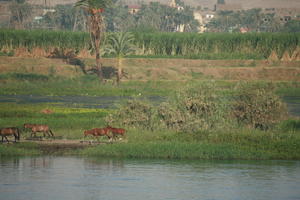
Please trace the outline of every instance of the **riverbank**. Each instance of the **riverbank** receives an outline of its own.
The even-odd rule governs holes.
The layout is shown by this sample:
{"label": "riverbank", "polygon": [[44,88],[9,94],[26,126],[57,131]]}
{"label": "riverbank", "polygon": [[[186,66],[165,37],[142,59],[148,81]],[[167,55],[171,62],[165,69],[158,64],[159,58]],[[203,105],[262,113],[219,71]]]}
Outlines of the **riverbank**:
{"label": "riverbank", "polygon": [[[264,131],[260,130],[253,123],[251,129],[243,125],[226,126],[227,120],[223,124],[225,128],[200,130],[205,129],[206,125],[216,127],[214,123],[201,123],[207,120],[215,120],[220,126],[223,109],[232,106],[229,101],[239,84],[235,79],[218,78],[212,81],[213,76],[207,76],[195,71],[188,75],[179,71],[187,61],[194,68],[203,68],[210,69],[214,66],[197,66],[196,62],[184,60],[181,64],[176,65],[176,60],[166,60],[160,62],[169,63],[168,67],[173,68],[178,72],[169,77],[159,76],[155,78],[147,72],[147,68],[159,68],[159,61],[146,59],[140,68],[143,72],[138,71],[138,61],[127,59],[128,68],[134,76],[143,75],[139,78],[130,78],[126,80],[119,86],[114,85],[112,80],[108,80],[106,84],[100,84],[95,75],[83,75],[81,71],[74,71],[75,77],[57,70],[56,66],[46,65],[44,69],[45,74],[36,72],[35,65],[31,66],[32,60],[25,60],[23,65],[16,66],[13,73],[1,73],[0,78],[0,94],[7,99],[0,103],[0,127],[18,127],[21,131],[21,142],[17,144],[0,145],[0,156],[69,155],[99,157],[136,158],[198,159],[291,159],[300,160],[300,122],[298,118],[289,115],[281,121]],[[150,114],[151,122],[151,127],[135,127],[129,124],[124,126],[127,131],[125,140],[107,144],[107,139],[101,138],[103,144],[94,146],[78,144],[67,145],[58,143],[48,144],[29,142],[22,142],[30,135],[30,131],[23,129],[23,123],[48,124],[55,136],[65,141],[81,141],[85,130],[104,127],[110,122],[115,123],[119,127],[124,127],[116,122],[117,115],[112,118],[108,118],[118,112],[123,100],[104,108],[97,107],[101,100],[97,97],[111,97],[121,96],[125,99],[138,99],[147,102],[140,104],[147,109],[136,114],[141,114],[138,118],[149,117],[142,114]],[[182,127],[181,131],[175,130],[177,125],[181,123],[176,112],[182,112],[170,101],[160,107],[160,117],[167,117],[165,127],[153,112],[157,112],[159,101],[149,101],[149,97],[157,97],[170,100],[182,100],[184,96],[179,97],[177,92],[187,88],[198,88],[207,85],[216,92],[209,96],[210,100],[206,105],[207,93],[199,95],[200,105],[212,106],[212,112],[219,108],[217,115],[206,118],[199,114],[200,124],[205,126],[197,126],[197,123],[191,124],[193,128],[192,133],[188,131],[189,125]],[[279,79],[275,82],[252,79],[247,84],[247,88],[270,85],[270,90],[274,89],[281,96],[291,96],[299,94],[300,88],[300,83],[293,79],[286,81]],[[30,102],[21,102],[12,96],[16,95],[27,95]],[[230,60],[226,66],[216,67],[221,71],[230,68]],[[46,98],[51,95],[52,102],[39,101],[39,98]],[[91,104],[87,104],[82,96],[92,99]],[[248,68],[260,69],[260,66],[242,66]],[[216,95],[222,95],[222,101],[218,102]],[[123,120],[128,118],[135,120],[134,116],[124,116]],[[63,97],[63,96],[72,97],[69,103]],[[278,73],[275,77],[287,77],[283,74]],[[44,63],[55,61],[43,58]],[[299,77],[298,73],[289,73],[292,76]],[[298,71],[299,67],[286,67]],[[186,113],[185,117],[195,118]],[[224,103],[223,107],[218,106],[220,102]],[[238,63],[230,69],[237,68]],[[216,104],[212,103],[212,99],[216,100]],[[257,105],[261,105],[261,102],[257,101]],[[260,76],[263,80],[266,76]]]}
{"label": "riverbank", "polygon": [[299,131],[288,131],[284,133],[280,131],[266,131],[248,130],[243,130],[229,131],[225,132],[197,133],[193,134],[169,132],[153,132],[138,130],[128,130],[126,139],[113,142],[109,142],[102,137],[99,142],[91,138],[83,142],[79,139],[75,140],[62,140],[46,139],[42,141],[23,141],[16,143],[4,144],[0,144],[0,157],[23,156],[54,155],[72,155],[88,157],[129,158],[148,158],[171,159],[190,159],[209,160],[213,159],[220,160],[300,160],[300,136]]}

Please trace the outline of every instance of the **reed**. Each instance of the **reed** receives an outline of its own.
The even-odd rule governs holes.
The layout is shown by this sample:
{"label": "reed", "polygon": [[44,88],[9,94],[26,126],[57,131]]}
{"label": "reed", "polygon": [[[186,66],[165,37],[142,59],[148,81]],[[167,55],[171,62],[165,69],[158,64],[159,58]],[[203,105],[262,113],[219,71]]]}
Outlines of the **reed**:
{"label": "reed", "polygon": [[[268,58],[272,51],[275,51],[280,58],[286,50],[291,55],[300,44],[300,33],[252,33],[244,34],[236,33],[232,34],[228,33],[207,33],[203,34],[191,33],[144,33],[138,32],[134,33],[135,41],[135,45],[140,49],[137,54],[155,57],[167,57],[171,56],[188,58],[203,59],[257,59]],[[17,48],[25,48],[31,50],[37,47],[49,51],[49,49],[60,48],[64,49],[69,48],[77,52],[90,49],[90,41],[88,33],[80,32],[53,31],[43,30],[18,30],[0,29],[0,50],[5,50],[10,52]]]}
{"label": "reed", "polygon": [[0,29],[0,47],[3,48],[15,49],[16,48],[26,48],[30,50],[35,47],[39,47],[41,48],[48,49],[51,47],[55,47],[70,48],[79,49],[88,48],[89,44],[89,36],[87,33],[77,32],[56,31],[40,30],[18,30],[4,29]]}

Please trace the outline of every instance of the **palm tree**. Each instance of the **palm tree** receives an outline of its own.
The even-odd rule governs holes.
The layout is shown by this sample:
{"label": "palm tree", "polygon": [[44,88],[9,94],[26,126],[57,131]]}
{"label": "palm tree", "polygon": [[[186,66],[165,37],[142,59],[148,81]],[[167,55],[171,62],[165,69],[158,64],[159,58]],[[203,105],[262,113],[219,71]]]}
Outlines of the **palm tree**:
{"label": "palm tree", "polygon": [[115,56],[118,60],[118,67],[117,80],[117,84],[119,84],[123,75],[122,65],[123,57],[135,51],[136,49],[134,45],[133,46],[134,36],[132,33],[128,32],[121,32],[119,33],[115,33],[109,36],[108,40],[108,44],[105,49],[105,50],[107,54]]}
{"label": "palm tree", "polygon": [[104,23],[103,22],[103,16],[102,14],[106,8],[107,8],[112,4],[112,0],[78,0],[80,1],[76,2],[75,7],[79,7],[84,9],[88,14],[88,21],[89,29],[91,40],[91,42],[96,54],[96,73],[101,82],[103,81],[103,77],[102,66],[100,59],[100,43],[102,35]]}

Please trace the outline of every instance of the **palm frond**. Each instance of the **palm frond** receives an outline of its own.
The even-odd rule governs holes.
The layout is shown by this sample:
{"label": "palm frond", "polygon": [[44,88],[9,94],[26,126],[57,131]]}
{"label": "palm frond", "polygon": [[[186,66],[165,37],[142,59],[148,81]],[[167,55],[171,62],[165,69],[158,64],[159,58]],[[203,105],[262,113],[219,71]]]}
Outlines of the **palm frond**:
{"label": "palm frond", "polygon": [[126,33],[115,33],[109,36],[108,40],[108,44],[105,49],[106,53],[110,55],[113,55],[117,57],[122,57],[127,55],[136,51],[137,49],[133,43],[134,42],[134,38],[133,34],[129,32],[124,32]]}

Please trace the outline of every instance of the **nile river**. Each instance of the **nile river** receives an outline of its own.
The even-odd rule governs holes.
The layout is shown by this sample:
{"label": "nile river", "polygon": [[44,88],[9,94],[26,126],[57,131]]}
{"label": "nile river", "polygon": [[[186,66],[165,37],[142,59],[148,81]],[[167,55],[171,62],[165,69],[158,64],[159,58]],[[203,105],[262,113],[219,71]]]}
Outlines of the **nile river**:
{"label": "nile river", "polygon": [[96,199],[113,200],[216,200],[300,200],[300,161],[194,161],[172,160],[129,160],[107,159],[90,159],[78,157],[46,157],[34,157],[20,158],[0,159],[0,199],[7,200],[92,200]]}

